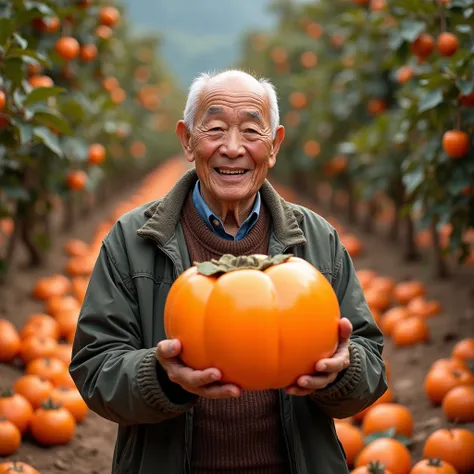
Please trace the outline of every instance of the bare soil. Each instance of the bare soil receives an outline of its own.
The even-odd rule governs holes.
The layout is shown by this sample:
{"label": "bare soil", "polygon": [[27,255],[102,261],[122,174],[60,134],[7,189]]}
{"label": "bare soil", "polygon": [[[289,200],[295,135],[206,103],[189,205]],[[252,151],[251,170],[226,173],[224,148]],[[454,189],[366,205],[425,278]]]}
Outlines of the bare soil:
{"label": "bare soil", "polygon": [[[402,349],[395,349],[390,341],[386,342],[385,355],[392,369],[392,388],[398,401],[406,405],[412,410],[416,420],[416,434],[413,447],[414,459],[420,459],[423,442],[433,430],[446,425],[440,409],[432,407],[423,394],[423,380],[431,363],[438,358],[448,356],[456,340],[474,335],[474,268],[457,268],[449,280],[437,281],[431,277],[431,270],[425,261],[409,264],[402,261],[400,249],[379,235],[369,235],[358,233],[356,229],[351,229],[363,239],[366,251],[355,259],[356,269],[367,268],[377,271],[380,275],[389,276],[398,281],[413,278],[425,282],[429,291],[428,296],[440,301],[443,309],[439,315],[429,320],[431,339],[429,343]],[[67,446],[50,449],[40,447],[27,437],[17,453],[6,459],[11,460],[21,460],[31,464],[43,474],[59,474],[65,472],[72,474],[90,474],[110,472],[116,433],[116,426],[91,412],[83,423],[79,425],[74,440]],[[6,286],[0,288],[0,318],[7,318],[20,328],[29,315],[42,310],[43,306],[31,297],[31,291],[35,283],[40,277],[63,271],[67,259],[62,249],[67,240],[72,237],[89,241],[100,223],[111,215],[116,205],[134,191],[132,187],[114,199],[97,208],[91,216],[79,222],[69,234],[58,236],[54,248],[46,262],[41,268],[33,269],[22,268],[20,253],[19,266],[11,275]],[[22,373],[20,369],[10,365],[0,364],[0,387],[9,387]],[[474,424],[469,424],[469,428],[474,430]]]}

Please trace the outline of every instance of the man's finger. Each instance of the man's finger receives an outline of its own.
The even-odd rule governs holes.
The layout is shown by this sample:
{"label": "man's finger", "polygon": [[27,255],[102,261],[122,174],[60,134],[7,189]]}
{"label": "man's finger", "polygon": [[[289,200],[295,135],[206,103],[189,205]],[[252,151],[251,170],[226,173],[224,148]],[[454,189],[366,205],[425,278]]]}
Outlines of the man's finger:
{"label": "man's finger", "polygon": [[177,357],[181,351],[181,345],[180,340],[174,339],[172,340],[166,340],[160,341],[157,345],[156,354],[157,352],[157,358],[164,359],[168,359]]}
{"label": "man's finger", "polygon": [[328,373],[339,372],[349,367],[350,363],[350,356],[349,351],[347,346],[342,350],[338,350],[334,356],[330,358],[320,360],[315,364],[315,368],[316,372]]}
{"label": "man's finger", "polygon": [[340,322],[339,323],[339,344],[340,344],[348,340],[352,334],[353,328],[352,323],[346,318],[341,318]]}
{"label": "man's finger", "polygon": [[211,368],[202,371],[200,370],[195,370],[186,366],[182,366],[177,370],[176,374],[170,373],[169,374],[171,380],[173,377],[175,382],[186,387],[192,388],[194,390],[220,380],[221,374],[219,370]]}
{"label": "man's finger", "polygon": [[311,391],[323,389],[328,385],[336,380],[337,373],[330,373],[332,374],[324,375],[306,376],[300,377],[297,381],[297,385],[300,387]]}
{"label": "man's finger", "polygon": [[199,390],[198,395],[208,398],[213,399],[219,399],[236,398],[240,396],[240,388],[232,384],[223,384],[225,385],[216,384]]}

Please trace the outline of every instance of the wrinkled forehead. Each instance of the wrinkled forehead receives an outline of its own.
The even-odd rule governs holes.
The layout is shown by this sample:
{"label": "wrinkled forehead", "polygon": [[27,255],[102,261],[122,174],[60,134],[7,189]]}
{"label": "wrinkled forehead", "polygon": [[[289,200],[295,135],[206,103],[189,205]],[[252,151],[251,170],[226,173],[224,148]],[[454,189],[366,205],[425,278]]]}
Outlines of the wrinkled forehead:
{"label": "wrinkled forehead", "polygon": [[202,92],[199,101],[197,116],[200,120],[204,120],[221,115],[230,114],[237,115],[242,118],[247,118],[263,122],[262,124],[269,123],[270,117],[270,106],[268,96],[263,86],[255,79],[250,80],[245,78],[227,78],[226,80],[216,81],[211,80],[205,87]]}

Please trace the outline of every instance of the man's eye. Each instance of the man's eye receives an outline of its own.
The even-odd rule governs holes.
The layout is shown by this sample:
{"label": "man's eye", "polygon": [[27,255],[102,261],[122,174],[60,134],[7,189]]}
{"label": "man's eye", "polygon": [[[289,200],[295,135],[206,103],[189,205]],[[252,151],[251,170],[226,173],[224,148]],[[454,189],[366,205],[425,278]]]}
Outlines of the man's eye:
{"label": "man's eye", "polygon": [[217,131],[219,132],[224,130],[220,127],[214,127],[209,130],[211,131]]}
{"label": "man's eye", "polygon": [[250,128],[248,128],[244,130],[246,131],[244,132],[249,133],[258,133],[257,130]]}

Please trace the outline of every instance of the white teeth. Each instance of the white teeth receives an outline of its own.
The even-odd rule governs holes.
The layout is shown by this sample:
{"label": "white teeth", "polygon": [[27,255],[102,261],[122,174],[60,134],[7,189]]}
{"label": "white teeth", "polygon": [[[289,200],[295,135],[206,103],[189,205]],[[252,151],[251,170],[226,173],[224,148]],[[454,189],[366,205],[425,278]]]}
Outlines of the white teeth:
{"label": "white teeth", "polygon": [[221,174],[235,175],[244,174],[245,172],[245,170],[222,170],[218,169],[217,171]]}

